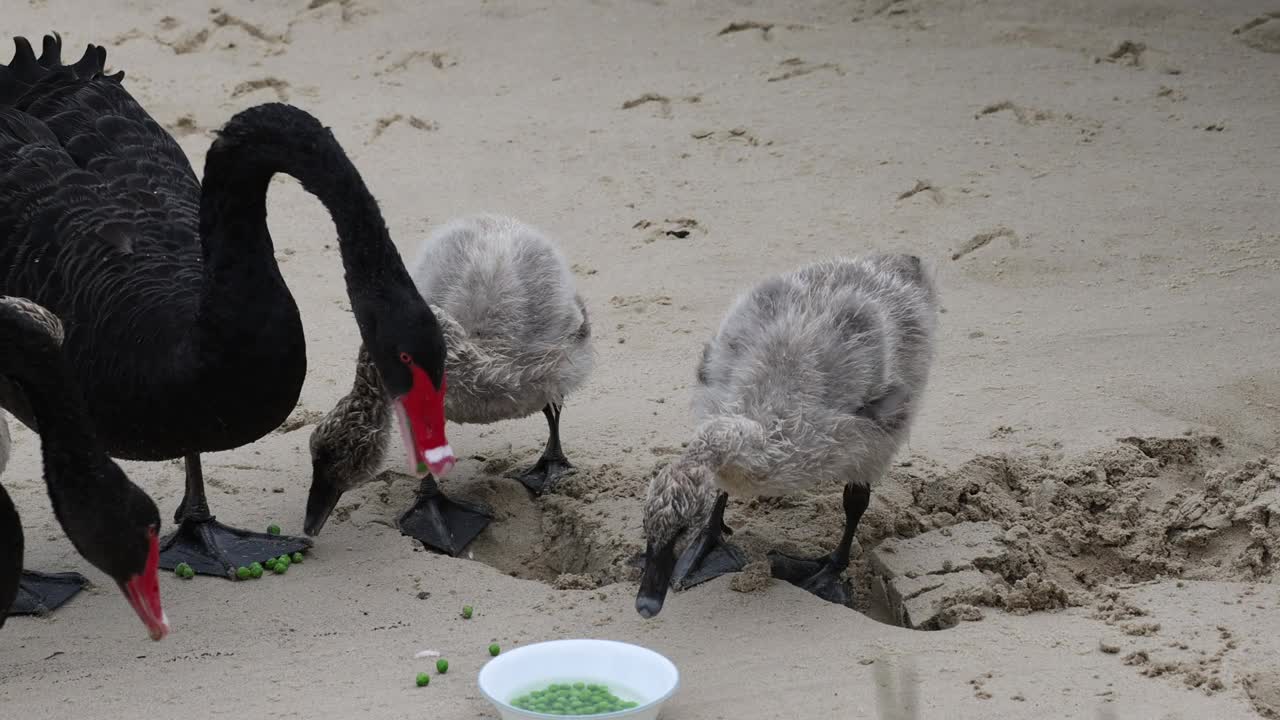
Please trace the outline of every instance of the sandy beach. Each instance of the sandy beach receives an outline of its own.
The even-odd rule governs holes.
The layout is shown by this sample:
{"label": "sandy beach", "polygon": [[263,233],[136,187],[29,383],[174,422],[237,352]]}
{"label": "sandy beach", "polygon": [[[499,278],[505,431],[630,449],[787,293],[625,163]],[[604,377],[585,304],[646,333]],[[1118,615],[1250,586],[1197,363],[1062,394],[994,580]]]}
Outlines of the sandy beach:
{"label": "sandy beach", "polygon": [[[474,683],[489,646],[586,636],[639,642],[671,657],[683,675],[665,720],[907,717],[885,681],[914,675],[918,718],[1280,718],[1280,186],[1280,3],[1248,0],[1213,7],[1191,0],[857,0],[798,2],[735,0],[437,0],[139,1],[5,3],[5,36],[60,32],[73,59],[88,42],[103,44],[129,90],[178,140],[199,172],[214,131],[240,108],[280,100],[305,108],[328,125],[364,174],[406,259],[433,227],[459,214],[500,211],[542,228],[562,245],[593,318],[597,370],[563,410],[563,444],[578,471],[540,499],[503,474],[533,462],[546,438],[542,417],[448,430],[461,462],[443,483],[449,493],[490,504],[497,518],[461,558],[429,553],[394,528],[417,483],[394,470],[344,499],[303,566],[254,583],[161,577],[172,635],[153,644],[111,582],[78,555],[53,518],[40,472],[38,437],[14,422],[14,455],[3,481],[23,515],[28,568],[81,571],[97,585],[48,618],[13,618],[0,633],[0,715],[16,718],[496,718]],[[655,467],[674,458],[694,428],[688,402],[701,347],[736,294],[767,275],[824,257],[886,251],[918,253],[932,265],[943,297],[938,358],[909,444],[874,491],[849,571],[859,595],[855,610],[830,604],[786,583],[749,573],[672,595],[660,617],[644,621],[634,611],[642,500]],[[203,459],[213,511],[228,524],[300,534],[311,467],[306,444],[315,421],[350,387],[359,335],[346,297],[334,228],[323,207],[291,178],[277,177],[267,203],[277,259],[301,309],[308,339],[308,380],[291,421],[255,444]],[[912,630],[886,623],[871,550],[963,523],[990,523],[1006,553],[982,568],[994,585],[946,602],[945,630]],[[728,519],[748,553],[830,549],[843,522],[838,486],[794,498],[730,503]],[[121,464],[170,517],[184,490],[181,462]],[[424,648],[447,655],[451,672],[416,689]]]}

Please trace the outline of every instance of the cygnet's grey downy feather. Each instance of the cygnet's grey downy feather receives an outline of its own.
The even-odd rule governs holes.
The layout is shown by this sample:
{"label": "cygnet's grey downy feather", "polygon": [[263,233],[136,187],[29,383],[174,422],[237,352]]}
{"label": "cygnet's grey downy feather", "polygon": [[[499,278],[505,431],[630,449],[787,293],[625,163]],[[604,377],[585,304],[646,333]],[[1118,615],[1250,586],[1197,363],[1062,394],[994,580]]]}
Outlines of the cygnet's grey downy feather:
{"label": "cygnet's grey downy feather", "polygon": [[737,298],[702,353],[693,404],[699,424],[684,453],[654,476],[646,501],[644,527],[650,548],[688,545],[690,531],[701,527],[719,492],[741,497],[786,495],[820,484],[849,484],[860,494],[886,470],[916,415],[934,353],[933,338],[938,302],[934,283],[919,259],[908,255],[877,255],[860,258],[827,260],[769,278]]}
{"label": "cygnet's grey downy feather", "polygon": [[[566,260],[556,246],[539,231],[512,218],[487,214],[456,219],[436,229],[424,242],[410,272],[421,294],[429,301],[446,337],[446,420],[461,423],[487,423],[524,417],[554,407],[552,438],[558,455],[558,415],[565,398],[583,385],[593,368],[590,321]],[[314,476],[343,492],[373,479],[389,443],[390,412],[376,372],[362,350],[353,389],[323,418],[310,439]]]}
{"label": "cygnet's grey downy feather", "polygon": [[424,243],[410,271],[421,294],[453,323],[445,328],[448,348],[446,409],[448,419],[461,423],[487,423],[531,415],[549,404],[559,405],[585,382],[593,366],[590,325],[585,305],[577,292],[571,270],[558,248],[539,231],[510,217],[488,214],[455,219],[435,231]]}

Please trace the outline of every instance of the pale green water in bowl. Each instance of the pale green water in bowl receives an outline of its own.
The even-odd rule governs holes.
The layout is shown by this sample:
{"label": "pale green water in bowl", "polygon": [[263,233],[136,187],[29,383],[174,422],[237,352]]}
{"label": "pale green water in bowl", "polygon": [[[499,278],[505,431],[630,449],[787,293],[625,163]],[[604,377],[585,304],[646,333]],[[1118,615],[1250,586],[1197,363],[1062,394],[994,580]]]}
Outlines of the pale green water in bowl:
{"label": "pale green water in bowl", "polygon": [[640,694],[616,684],[582,679],[544,680],[512,695],[508,703],[519,710],[571,717],[579,717],[605,714],[633,709],[645,702]]}

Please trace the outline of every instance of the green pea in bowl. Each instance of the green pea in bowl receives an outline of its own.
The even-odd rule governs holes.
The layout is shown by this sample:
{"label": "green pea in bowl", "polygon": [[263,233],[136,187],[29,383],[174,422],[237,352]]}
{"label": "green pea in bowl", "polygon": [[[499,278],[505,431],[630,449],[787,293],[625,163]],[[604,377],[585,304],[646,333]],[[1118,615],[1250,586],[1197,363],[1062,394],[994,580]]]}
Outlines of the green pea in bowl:
{"label": "green pea in bowl", "polygon": [[663,705],[679,688],[679,673],[675,665],[657,652],[632,644],[607,640],[572,639],[536,643],[505,652],[487,663],[478,675],[479,690],[495,707],[503,720],[519,720],[572,717],[642,720],[657,720]]}

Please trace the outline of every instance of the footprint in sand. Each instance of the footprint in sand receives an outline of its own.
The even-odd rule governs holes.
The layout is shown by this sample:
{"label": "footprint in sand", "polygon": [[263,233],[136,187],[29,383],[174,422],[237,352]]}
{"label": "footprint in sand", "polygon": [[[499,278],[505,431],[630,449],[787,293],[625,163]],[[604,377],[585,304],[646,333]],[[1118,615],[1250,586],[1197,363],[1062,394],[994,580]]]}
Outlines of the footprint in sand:
{"label": "footprint in sand", "polygon": [[264,89],[272,89],[280,102],[287,102],[289,98],[288,92],[289,82],[273,77],[267,77],[260,79],[252,80],[239,83],[231,92],[231,97],[234,98]]}
{"label": "footprint in sand", "polygon": [[[341,21],[345,24],[354,22],[361,17],[374,14],[375,10],[363,6],[353,0],[311,0],[305,10],[310,11],[325,8],[337,8],[339,12]],[[305,14],[294,21],[305,19]]]}
{"label": "footprint in sand", "polygon": [[633,229],[648,231],[644,244],[650,244],[661,239],[686,239],[695,233],[706,234],[706,230],[696,219],[683,217],[672,219],[667,219],[658,224],[647,220],[641,220],[633,225]]}
{"label": "footprint in sand", "polygon": [[767,82],[779,82],[811,74],[820,71],[831,71],[840,76],[845,75],[845,71],[839,65],[832,63],[811,64],[797,57],[785,59],[779,63],[780,71],[768,77]]}
{"label": "footprint in sand", "polygon": [[763,141],[752,133],[746,128],[739,126],[726,131],[716,131],[708,129],[703,129],[692,131],[690,136],[696,140],[710,140],[722,143],[738,143],[753,147],[773,145],[773,141]]}
{"label": "footprint in sand", "polygon": [[915,9],[904,0],[864,0],[863,7],[856,11],[852,19],[853,22],[859,22],[866,19],[880,17],[892,17],[905,15],[915,12]]}
{"label": "footprint in sand", "polygon": [[206,132],[206,129],[199,126],[192,115],[188,114],[184,114],[171,123],[165,125],[165,128],[172,134],[179,137]]}
{"label": "footprint in sand", "polygon": [[[451,58],[447,52],[416,50],[403,55],[400,59],[382,69],[375,72],[375,76],[389,75],[402,72],[420,61],[429,62],[431,66],[438,70],[442,70],[448,67],[453,67],[458,64],[457,60]],[[378,59],[386,58],[385,54]]]}
{"label": "footprint in sand", "polygon": [[428,132],[439,130],[438,123],[411,115],[404,115],[400,113],[378,119],[369,142],[377,139],[392,126],[402,122],[417,130]]}
{"label": "footprint in sand", "polygon": [[927,180],[918,180],[912,188],[901,193],[897,197],[897,201],[903,201],[923,193],[932,200],[935,204],[939,205],[943,204],[944,200],[942,192]]}
{"label": "footprint in sand", "polygon": [[1240,41],[1252,48],[1269,53],[1280,53],[1280,11],[1274,11],[1263,16],[1254,19],[1232,32],[1240,39]]}
{"label": "footprint in sand", "polygon": [[1280,669],[1273,665],[1269,667],[1262,667],[1253,669],[1242,678],[1242,684],[1252,704],[1262,717],[1280,717]]}
{"label": "footprint in sand", "polygon": [[1148,49],[1144,43],[1126,40],[1121,43],[1106,56],[1095,58],[1095,63],[1107,62],[1141,68],[1143,64],[1142,55]]}
{"label": "footprint in sand", "polygon": [[629,309],[637,313],[643,313],[651,310],[659,306],[672,306],[672,297],[664,295],[632,295],[630,296],[612,296],[609,301],[611,306],[621,309]]}
{"label": "footprint in sand", "polygon": [[[621,109],[628,110],[651,104],[658,106],[660,117],[671,118],[671,107],[673,103],[671,98],[657,93],[649,92],[622,103]],[[695,104],[701,102],[701,95],[692,95],[678,99],[686,103]]]}
{"label": "footprint in sand", "polygon": [[133,28],[114,37],[109,41],[109,45],[120,45],[132,40],[148,37],[141,29]]}
{"label": "footprint in sand", "polygon": [[1019,240],[1017,234],[1009,228],[1001,226],[993,230],[977,234],[967,241],[956,251],[952,254],[951,259],[956,261],[988,245],[994,240],[1000,238],[1007,238],[1011,246],[1017,247]]}
{"label": "footprint in sand", "polygon": [[[167,40],[159,36],[155,37],[156,41],[171,48],[178,55],[187,54],[202,50],[217,31],[224,28],[236,29],[248,37],[266,43],[270,49],[268,54],[279,54],[284,52],[289,42],[288,32],[281,34],[269,33],[257,25],[230,14],[213,9],[209,27],[190,32],[175,40]],[[175,29],[178,25],[178,20],[169,17],[161,19],[160,28],[163,32]],[[230,48],[236,47],[237,43],[233,41],[226,45]]]}
{"label": "footprint in sand", "polygon": [[978,119],[1007,111],[1013,115],[1019,125],[1036,126],[1051,120],[1077,129],[1081,137],[1080,142],[1088,145],[1101,132],[1102,123],[1069,113],[1059,115],[1054,112],[1021,106],[1008,100],[1004,100],[984,106],[973,118]]}
{"label": "footprint in sand", "polygon": [[1031,126],[1037,125],[1054,117],[1052,112],[1022,107],[1010,101],[1006,100],[984,106],[975,116],[975,119],[985,116],[1007,111],[1013,114],[1019,124]]}
{"label": "footprint in sand", "polygon": [[807,26],[796,24],[789,24],[781,25],[777,23],[748,20],[733,22],[723,28],[716,35],[721,36],[753,30],[760,31],[761,38],[765,40],[771,40],[771,33],[775,28],[780,27],[790,30],[806,30]]}

